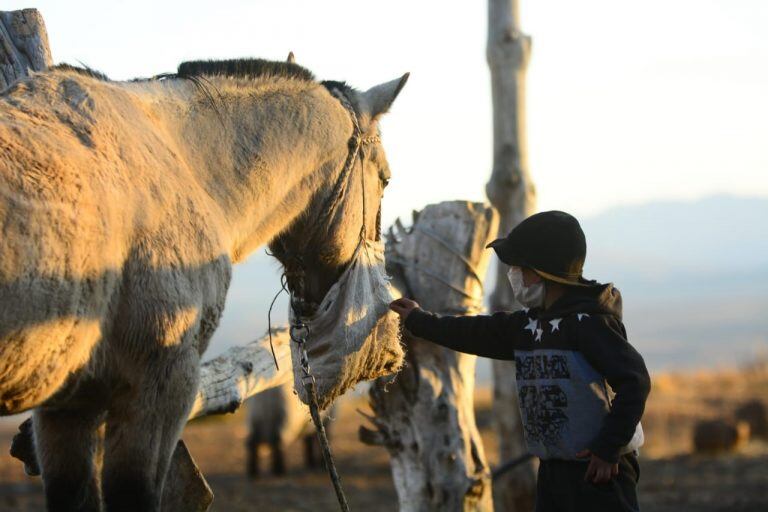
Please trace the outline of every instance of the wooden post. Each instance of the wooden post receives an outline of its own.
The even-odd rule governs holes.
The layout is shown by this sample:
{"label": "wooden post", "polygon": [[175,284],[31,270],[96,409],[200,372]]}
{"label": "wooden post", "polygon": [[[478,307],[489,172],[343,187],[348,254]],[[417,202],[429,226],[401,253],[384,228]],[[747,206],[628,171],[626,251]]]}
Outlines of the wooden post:
{"label": "wooden post", "polygon": [[[535,210],[535,189],[529,173],[525,124],[525,75],[531,52],[531,38],[522,33],[519,24],[519,0],[489,0],[487,55],[491,76],[493,108],[493,167],[491,177],[486,186],[487,197],[500,214],[499,236],[505,236],[511,229]],[[515,377],[514,362],[493,361],[494,385],[493,411],[497,426],[500,457],[502,462],[521,456],[527,451],[523,437]],[[498,510],[517,512],[533,510],[535,497],[535,476],[533,463],[528,461],[500,478],[495,486],[494,501]],[[506,277],[507,267],[501,264],[496,266],[496,286],[490,298],[490,311],[513,310],[521,308],[514,300]]]}
{"label": "wooden post", "polygon": [[[407,346],[406,364],[398,376],[378,379],[370,389],[370,400],[375,416],[369,418],[376,430],[361,428],[360,437],[363,442],[385,446],[389,452],[393,477],[398,495],[400,512],[451,511],[493,511],[490,474],[475,421],[473,402],[476,357],[452,351],[406,334],[404,341]],[[456,314],[477,312],[482,303],[482,285],[472,271],[483,277],[491,254],[483,248],[497,232],[497,217],[491,208],[480,203],[453,201],[428,206],[415,216],[414,226],[407,231],[398,220],[387,241],[387,267],[400,294],[409,295],[428,310]],[[459,290],[452,290],[447,282]]]}
{"label": "wooden post", "polygon": [[35,9],[24,9],[15,11],[0,11],[0,90],[5,89],[15,81],[28,75],[30,71],[43,71],[53,64],[47,34],[41,14]]}

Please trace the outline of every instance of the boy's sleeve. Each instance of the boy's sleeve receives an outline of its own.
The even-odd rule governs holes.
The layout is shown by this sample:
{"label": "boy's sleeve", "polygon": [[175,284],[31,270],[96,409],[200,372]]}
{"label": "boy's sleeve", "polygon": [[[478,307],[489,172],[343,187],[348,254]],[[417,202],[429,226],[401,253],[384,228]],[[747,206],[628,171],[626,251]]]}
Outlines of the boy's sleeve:
{"label": "boy's sleeve", "polygon": [[522,312],[511,313],[501,312],[491,315],[465,316],[440,316],[418,309],[409,314],[404,325],[413,335],[457,351],[495,359],[514,360],[514,345],[522,330],[521,322],[524,316]]}
{"label": "boy's sleeve", "polygon": [[605,461],[614,463],[618,461],[620,449],[629,443],[642,416],[651,384],[649,375],[642,357],[627,341],[625,328],[620,321],[609,315],[597,315],[583,319],[579,337],[579,349],[593,367],[603,375],[615,394],[609,414],[605,418],[601,430],[589,447],[590,451]]}

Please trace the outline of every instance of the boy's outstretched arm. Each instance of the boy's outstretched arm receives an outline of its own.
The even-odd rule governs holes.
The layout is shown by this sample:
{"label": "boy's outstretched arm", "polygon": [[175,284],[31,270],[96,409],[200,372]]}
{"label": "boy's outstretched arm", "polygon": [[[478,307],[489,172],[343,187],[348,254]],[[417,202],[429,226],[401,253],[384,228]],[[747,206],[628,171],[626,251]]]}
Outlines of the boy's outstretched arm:
{"label": "boy's outstretched arm", "polygon": [[614,463],[618,460],[620,449],[629,443],[642,416],[651,385],[649,374],[641,355],[629,344],[622,324],[610,315],[596,315],[584,319],[584,329],[580,331],[579,349],[594,368],[603,375],[615,393],[610,412],[604,420],[600,432],[588,448],[593,453],[605,461]]}
{"label": "boy's outstretched arm", "polygon": [[493,315],[463,316],[439,316],[422,310],[415,301],[403,297],[392,302],[389,307],[400,316],[405,326],[413,335],[457,351],[497,359],[514,360],[515,337],[522,331],[523,314],[499,312]]}

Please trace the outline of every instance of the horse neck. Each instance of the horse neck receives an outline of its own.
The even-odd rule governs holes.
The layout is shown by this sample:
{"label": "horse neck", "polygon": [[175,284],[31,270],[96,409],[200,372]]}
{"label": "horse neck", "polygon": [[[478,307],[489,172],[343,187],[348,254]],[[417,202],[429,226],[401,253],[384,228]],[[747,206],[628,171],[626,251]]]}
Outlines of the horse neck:
{"label": "horse neck", "polygon": [[216,108],[198,93],[188,92],[187,97],[164,109],[168,124],[176,134],[179,148],[199,184],[219,207],[229,227],[230,257],[236,262],[280,233],[311,206],[313,199],[330,187],[346,155],[348,138],[351,132],[351,122],[342,106],[318,85],[278,79],[273,83],[260,84],[249,89],[241,83],[234,87],[223,79],[214,79],[212,88]]}

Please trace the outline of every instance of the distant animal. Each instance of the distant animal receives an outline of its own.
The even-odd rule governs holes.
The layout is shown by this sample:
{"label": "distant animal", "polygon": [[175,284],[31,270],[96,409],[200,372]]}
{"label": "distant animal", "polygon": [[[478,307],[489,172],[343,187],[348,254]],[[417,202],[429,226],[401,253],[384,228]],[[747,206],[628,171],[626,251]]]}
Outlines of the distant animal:
{"label": "distant animal", "polygon": [[755,399],[744,403],[737,408],[734,415],[737,420],[743,421],[749,424],[751,437],[763,439],[768,439],[768,406],[761,400]]}
{"label": "distant animal", "polygon": [[[233,266],[268,241],[281,264],[290,269],[300,260],[306,273],[301,292],[307,303],[318,303],[354,255],[363,225],[368,238],[375,238],[383,190],[391,176],[379,137],[378,122],[403,87],[408,75],[360,93],[341,82],[318,82],[308,70],[292,63],[247,59],[182,63],[177,73],[156,79],[115,83],[92,71],[60,66],[18,81],[0,94],[0,416],[34,409],[34,435],[49,510],[100,511],[102,500],[108,511],[158,511],[167,467],[197,390],[200,358],[220,320]],[[356,121],[367,144],[363,159],[346,166]],[[103,469],[98,475],[94,459],[98,427],[105,427]]]}
{"label": "distant animal", "polygon": [[[322,457],[314,426],[307,406],[301,402],[295,394],[291,383],[272,388],[251,397],[247,402],[248,413],[247,418],[249,434],[246,440],[246,475],[253,478],[260,474],[259,447],[263,445],[269,446],[271,458],[271,473],[277,476],[286,474],[285,449],[301,438],[304,444],[304,460],[306,468],[313,469],[318,467]],[[331,437],[331,418],[333,418],[335,406],[322,412],[323,422],[327,436]]]}
{"label": "distant animal", "polygon": [[715,454],[733,451],[748,441],[750,434],[748,423],[741,421],[736,421],[729,419],[712,419],[710,420],[701,420],[694,425],[693,434],[693,444],[694,452],[706,454]]}

